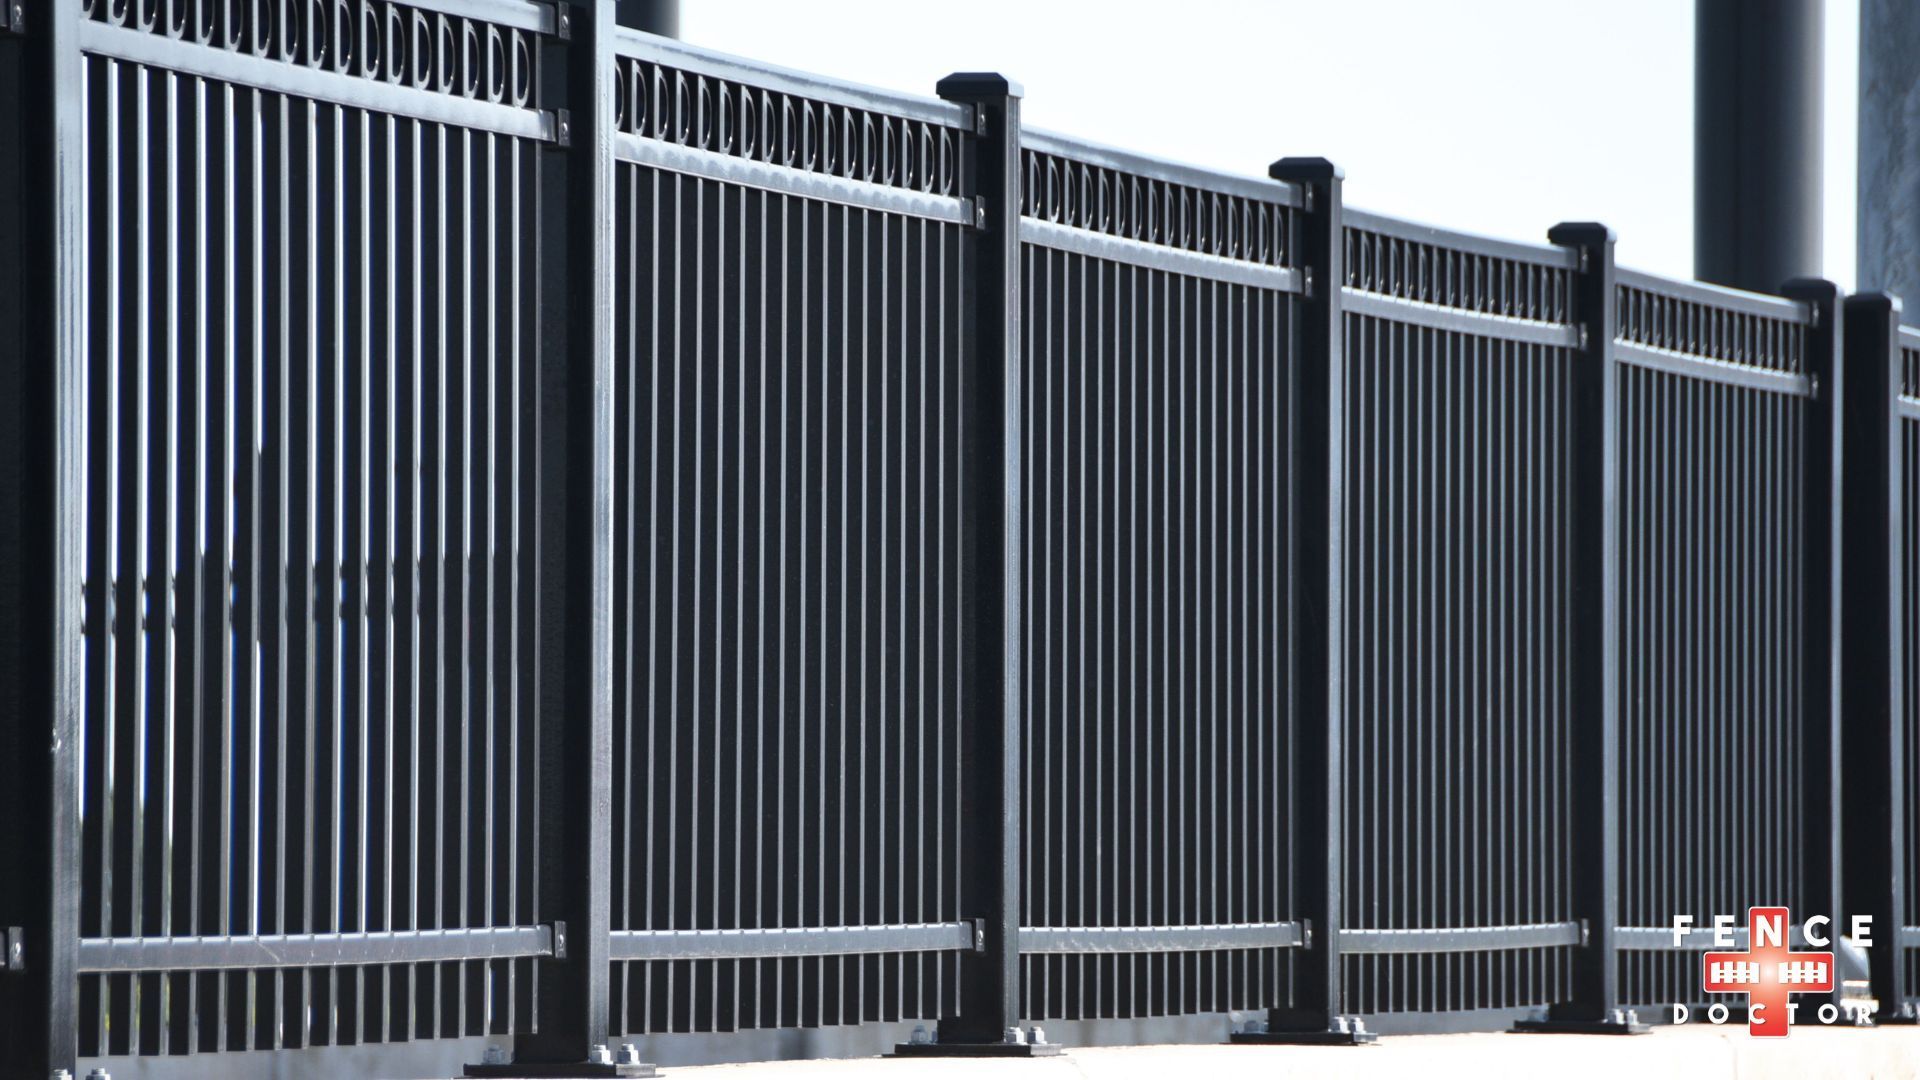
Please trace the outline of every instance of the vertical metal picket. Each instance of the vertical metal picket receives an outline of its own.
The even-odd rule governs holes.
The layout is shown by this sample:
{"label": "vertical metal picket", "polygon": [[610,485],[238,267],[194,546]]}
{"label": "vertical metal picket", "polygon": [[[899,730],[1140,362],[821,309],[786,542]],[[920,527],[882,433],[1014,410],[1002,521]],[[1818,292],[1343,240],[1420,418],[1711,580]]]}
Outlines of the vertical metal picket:
{"label": "vertical metal picket", "polygon": [[0,455],[9,465],[0,484],[7,520],[0,524],[0,603],[8,614],[0,639],[0,816],[5,824],[9,871],[0,882],[0,1076],[43,1079],[58,1070],[75,1070],[77,1050],[80,853],[77,816],[80,750],[82,425],[83,383],[81,79],[78,4],[35,4],[31,19],[17,1],[0,8],[0,92],[10,104],[0,124],[0,271],[0,317],[15,339],[0,370]]}
{"label": "vertical metal picket", "polygon": [[981,254],[966,285],[963,333],[974,337],[969,367],[962,377],[961,408],[963,542],[960,550],[962,666],[973,673],[961,690],[960,813],[964,846],[961,894],[962,913],[977,920],[980,948],[961,964],[959,1016],[941,1022],[937,1043],[900,1045],[899,1055],[1040,1056],[1059,1053],[1057,1046],[1029,1043],[1019,1029],[1020,761],[1020,655],[1021,433],[1020,84],[996,73],[955,73],[937,83],[939,96],[976,109],[973,185]]}
{"label": "vertical metal picket", "polygon": [[1299,916],[1309,928],[1307,949],[1295,965],[1291,1004],[1270,1010],[1267,1032],[1234,1033],[1233,1043],[1361,1045],[1377,1039],[1342,1014],[1343,994],[1339,943],[1343,898],[1343,733],[1345,725],[1344,616],[1346,386],[1342,304],[1343,256],[1342,170],[1324,158],[1289,157],[1270,166],[1270,177],[1301,185],[1305,200],[1295,256],[1307,279],[1287,397],[1294,442],[1289,453],[1295,530],[1291,596],[1299,629],[1292,708],[1298,724],[1293,831],[1300,846]]}
{"label": "vertical metal picket", "polygon": [[1585,840],[1574,849],[1572,890],[1575,916],[1585,923],[1583,946],[1576,952],[1572,999],[1552,1009],[1547,1019],[1520,1021],[1515,1030],[1542,1033],[1642,1034],[1651,1030],[1619,1006],[1619,980],[1615,930],[1618,923],[1620,838],[1619,777],[1619,569],[1617,380],[1613,364],[1616,288],[1613,230],[1600,223],[1568,221],[1549,230],[1550,241],[1581,253],[1574,301],[1583,341],[1569,393],[1569,443],[1573,454],[1569,479],[1570,689],[1572,760],[1585,763],[1572,771],[1574,835]]}
{"label": "vertical metal picket", "polygon": [[1857,825],[1843,835],[1847,914],[1871,916],[1870,979],[1880,1022],[1912,1022],[1915,1018],[1905,977],[1902,920],[1906,904],[1906,825],[1902,795],[1906,765],[1904,682],[1899,665],[1905,654],[1903,607],[1906,587],[1903,513],[1905,484],[1899,405],[1902,371],[1900,340],[1901,302],[1885,293],[1850,296],[1845,301],[1846,396],[1842,404],[1848,466],[1843,494],[1843,593],[1840,624],[1842,713],[1849,727],[1843,743],[1849,766],[1844,796],[1845,816]]}

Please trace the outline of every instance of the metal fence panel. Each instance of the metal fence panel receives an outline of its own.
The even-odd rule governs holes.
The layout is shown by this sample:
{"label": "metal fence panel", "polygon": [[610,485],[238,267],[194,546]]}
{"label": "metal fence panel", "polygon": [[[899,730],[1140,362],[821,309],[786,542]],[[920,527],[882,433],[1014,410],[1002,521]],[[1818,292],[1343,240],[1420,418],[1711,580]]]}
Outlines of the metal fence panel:
{"label": "metal fence panel", "polygon": [[959,402],[970,386],[973,340],[961,304],[974,250],[964,109],[789,78],[634,34],[619,43],[616,452],[615,1031],[634,1033],[839,1024],[952,1015],[960,957],[974,939],[959,907],[961,630]]}
{"label": "metal fence panel", "polygon": [[1568,385],[1579,341],[1572,295],[1573,252],[1490,243],[1350,211],[1346,233],[1347,491],[1348,562],[1345,919],[1346,1010],[1373,1015],[1513,1010],[1565,1000],[1570,947],[1581,940],[1570,906],[1568,495]]}
{"label": "metal fence panel", "polygon": [[1298,274],[1291,259],[1293,189],[1268,181],[1233,182],[1046,135],[1029,134],[1023,160],[1025,534],[1024,547],[1023,1008],[1030,1018],[1132,1017],[1283,1005],[1291,974],[1283,949],[1299,939],[1292,867],[1290,660],[1288,415]]}
{"label": "metal fence panel", "polygon": [[[522,27],[390,5],[114,5],[99,0],[82,13],[85,206],[84,723],[82,775],[82,1054],[269,1048],[516,1031],[529,1023],[514,990],[543,952],[529,867],[538,850],[523,792],[532,774],[532,520],[525,511],[534,370],[533,163],[551,118],[529,107],[536,6],[500,4]],[[306,968],[286,936],[313,936],[331,964]]]}
{"label": "metal fence panel", "polygon": [[1671,949],[1666,934],[1676,914],[1702,919],[1769,903],[1824,912],[1809,891],[1805,808],[1822,751],[1809,740],[1805,719],[1816,706],[1808,679],[1809,563],[1819,508],[1809,505],[1814,406],[1808,305],[1622,273],[1618,292],[1617,375],[1620,395],[1622,923],[1655,930],[1651,945],[1623,952],[1620,958],[1623,1000],[1644,1005],[1700,1000],[1697,952]]}

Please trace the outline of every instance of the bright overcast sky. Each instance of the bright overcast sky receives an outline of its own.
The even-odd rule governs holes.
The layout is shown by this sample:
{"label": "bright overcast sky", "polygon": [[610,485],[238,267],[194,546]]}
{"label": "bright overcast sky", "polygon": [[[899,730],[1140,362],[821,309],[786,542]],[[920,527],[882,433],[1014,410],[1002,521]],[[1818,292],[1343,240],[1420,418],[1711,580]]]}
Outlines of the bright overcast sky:
{"label": "bright overcast sky", "polygon": [[[682,0],[682,36],[698,45],[879,86],[929,93],[939,76],[953,70],[998,70],[1024,83],[1029,124],[1226,170],[1263,175],[1268,161],[1291,154],[1327,156],[1345,168],[1349,203],[1388,214],[1505,238],[1540,241],[1556,220],[1599,219],[1615,228],[1624,265],[1676,276],[1691,274],[1692,0],[1172,0],[974,0],[962,5],[883,0]],[[1827,0],[1825,273],[1845,286],[1853,281],[1857,0]]]}

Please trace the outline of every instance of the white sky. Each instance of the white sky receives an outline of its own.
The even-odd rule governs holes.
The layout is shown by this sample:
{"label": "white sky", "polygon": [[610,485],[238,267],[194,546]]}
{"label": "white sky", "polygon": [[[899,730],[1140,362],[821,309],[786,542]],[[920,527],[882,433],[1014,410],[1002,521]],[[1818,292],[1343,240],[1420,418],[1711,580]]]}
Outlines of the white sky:
{"label": "white sky", "polygon": [[[926,93],[949,70],[998,70],[1026,85],[1025,121],[1036,126],[1231,171],[1262,175],[1269,161],[1291,154],[1328,156],[1344,168],[1351,205],[1471,232],[1537,242],[1559,220],[1601,220],[1615,228],[1622,264],[1683,278],[1691,275],[1692,0],[1104,0],[971,0],[963,4],[900,0],[682,0],[682,34],[694,44],[878,86]],[[1845,287],[1853,281],[1857,0],[1827,0],[1825,273]]]}

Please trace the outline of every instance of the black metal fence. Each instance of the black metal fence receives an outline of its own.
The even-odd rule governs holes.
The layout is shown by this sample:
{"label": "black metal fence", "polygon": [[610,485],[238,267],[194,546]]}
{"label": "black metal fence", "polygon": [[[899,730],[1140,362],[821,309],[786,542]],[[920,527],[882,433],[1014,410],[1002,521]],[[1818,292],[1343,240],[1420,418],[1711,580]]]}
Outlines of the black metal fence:
{"label": "black metal fence", "polygon": [[1674,915],[1743,911],[1748,904],[1782,904],[1799,911],[1839,911],[1832,853],[1837,817],[1834,771],[1837,728],[1827,656],[1831,524],[1837,316],[1829,291],[1790,286],[1787,299],[1748,296],[1621,273],[1618,292],[1620,561],[1622,801],[1622,976],[1625,1000],[1640,1004],[1698,1000],[1698,956],[1670,944]]}
{"label": "black metal fence", "polygon": [[1873,916],[1872,989],[1884,1016],[1910,1022],[1920,1017],[1920,792],[1920,604],[1915,601],[1913,582],[1920,579],[1920,494],[1914,487],[1920,476],[1920,332],[1901,326],[1901,302],[1885,296],[1856,296],[1846,300],[1843,523],[1843,628],[1860,633],[1860,646],[1843,649],[1841,673],[1846,755],[1845,898],[1854,911]]}
{"label": "black metal fence", "polygon": [[1572,282],[1577,252],[1490,242],[1349,211],[1345,233],[1347,605],[1345,924],[1340,947],[1347,958],[1348,1010],[1404,1025],[1420,1014],[1463,1013],[1455,1021],[1483,1025],[1568,998],[1568,951],[1581,941],[1571,895],[1569,527],[1571,367],[1580,359]]}
{"label": "black metal fence", "polygon": [[1692,943],[1673,948],[1670,923],[1765,904],[1876,918],[1872,975],[1884,1018],[1911,1017],[1920,994],[1920,632],[1915,595],[1920,345],[1891,302],[1800,282],[1769,298],[1616,271],[1606,229],[1565,224],[1545,247],[1490,241],[1345,209],[1337,169],[1290,158],[1256,181],[1021,129],[1019,88],[993,75],[950,76],[936,98],[893,94],[733,59],[615,26],[613,0],[33,4],[1,22],[0,284],[5,353],[0,768],[8,872],[0,881],[0,1074],[43,1077],[83,1056],[149,1056],[495,1035],[528,1062],[583,1063],[618,1036],[922,1020],[939,1039],[905,1052],[1045,1052],[1008,1034],[1028,1022],[1235,1012],[1242,1042],[1360,1042],[1374,1029],[1628,1030],[1619,1008],[1698,999]]}

